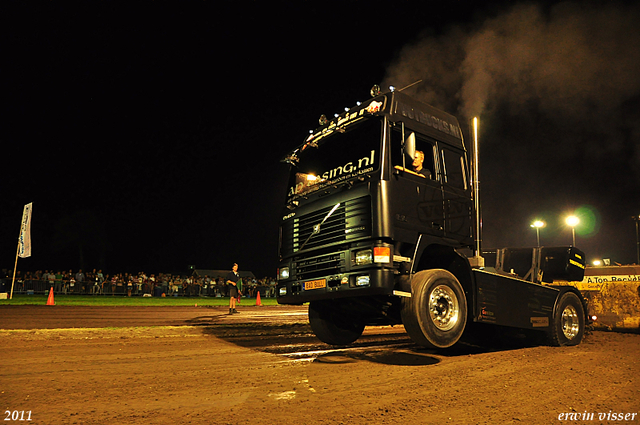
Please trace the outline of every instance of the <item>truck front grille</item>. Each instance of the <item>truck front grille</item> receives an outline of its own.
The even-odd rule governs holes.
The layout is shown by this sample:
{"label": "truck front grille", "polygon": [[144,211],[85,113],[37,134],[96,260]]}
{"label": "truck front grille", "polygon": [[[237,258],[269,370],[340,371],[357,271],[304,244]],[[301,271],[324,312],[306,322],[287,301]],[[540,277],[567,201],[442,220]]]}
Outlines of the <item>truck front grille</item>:
{"label": "truck front grille", "polygon": [[306,280],[330,274],[335,274],[340,272],[344,272],[345,265],[344,258],[344,253],[333,253],[325,255],[303,259],[296,262],[296,267],[295,271],[297,280]]}
{"label": "truck front grille", "polygon": [[[371,235],[371,204],[369,195],[360,198],[343,202],[327,217],[334,207],[334,205],[294,218],[283,225],[282,230],[282,241],[281,252],[283,256],[290,255],[303,249],[317,248],[369,236]],[[314,228],[319,225],[319,231],[314,234]]]}

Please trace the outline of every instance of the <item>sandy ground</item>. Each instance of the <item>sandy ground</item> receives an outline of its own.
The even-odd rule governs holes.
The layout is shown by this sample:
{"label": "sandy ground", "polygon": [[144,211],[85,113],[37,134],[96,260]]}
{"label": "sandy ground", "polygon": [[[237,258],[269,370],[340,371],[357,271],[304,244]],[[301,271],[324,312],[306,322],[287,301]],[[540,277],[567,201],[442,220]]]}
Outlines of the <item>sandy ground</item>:
{"label": "sandy ground", "polygon": [[2,420],[11,419],[12,411],[30,413],[31,423],[46,424],[460,424],[640,423],[640,335],[593,331],[580,346],[561,348],[515,344],[492,349],[467,346],[444,352],[427,351],[413,345],[401,328],[367,328],[365,336],[349,349],[337,350],[319,342],[310,332],[303,308],[245,308],[241,315],[227,316],[223,308],[55,307],[0,307],[0,404],[3,409]]}

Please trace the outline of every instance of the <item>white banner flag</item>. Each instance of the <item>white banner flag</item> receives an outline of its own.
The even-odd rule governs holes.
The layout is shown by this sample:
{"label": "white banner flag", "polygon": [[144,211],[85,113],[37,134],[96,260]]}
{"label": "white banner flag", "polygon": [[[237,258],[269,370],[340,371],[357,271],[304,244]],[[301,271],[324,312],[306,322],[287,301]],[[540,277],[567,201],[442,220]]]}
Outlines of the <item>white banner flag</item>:
{"label": "white banner flag", "polygon": [[19,243],[18,254],[20,258],[25,258],[31,256],[31,241],[30,232],[31,224],[32,202],[24,206],[22,219],[21,230],[19,238]]}

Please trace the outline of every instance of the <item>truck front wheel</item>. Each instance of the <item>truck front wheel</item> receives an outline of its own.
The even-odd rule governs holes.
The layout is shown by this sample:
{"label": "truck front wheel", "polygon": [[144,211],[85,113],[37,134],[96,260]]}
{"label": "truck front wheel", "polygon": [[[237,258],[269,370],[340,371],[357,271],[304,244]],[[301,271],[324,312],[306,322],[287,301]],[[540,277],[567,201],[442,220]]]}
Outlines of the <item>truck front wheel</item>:
{"label": "truck front wheel", "polygon": [[585,317],[582,302],[576,294],[571,292],[566,292],[560,299],[555,310],[554,315],[553,324],[550,331],[550,341],[552,345],[559,346],[572,346],[580,344],[584,335],[585,327]]}
{"label": "truck front wheel", "polygon": [[341,313],[339,308],[326,301],[312,301],[309,305],[309,319],[311,327],[314,333],[322,342],[333,345],[347,345],[352,343],[358,339],[364,331],[365,325],[354,320]]}
{"label": "truck front wheel", "polygon": [[467,304],[463,288],[454,275],[444,269],[434,269],[417,272],[411,281],[412,297],[403,299],[402,318],[406,331],[415,343],[428,348],[446,348],[455,344],[461,337],[465,328],[467,315]]}

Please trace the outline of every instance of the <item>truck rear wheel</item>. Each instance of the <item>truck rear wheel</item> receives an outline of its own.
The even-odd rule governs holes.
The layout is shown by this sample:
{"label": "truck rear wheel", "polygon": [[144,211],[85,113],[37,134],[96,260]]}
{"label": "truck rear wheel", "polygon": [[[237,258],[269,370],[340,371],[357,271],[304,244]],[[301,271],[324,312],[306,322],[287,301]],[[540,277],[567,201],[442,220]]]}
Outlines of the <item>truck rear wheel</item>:
{"label": "truck rear wheel", "polygon": [[339,309],[326,302],[318,301],[312,301],[309,305],[309,319],[311,327],[314,333],[322,342],[333,345],[347,345],[352,343],[358,339],[364,331],[365,325],[357,322],[342,314]]}
{"label": "truck rear wheel", "polygon": [[550,341],[552,345],[561,346],[574,346],[579,344],[584,336],[585,326],[585,320],[584,309],[581,301],[575,293],[571,292],[566,292],[562,296],[557,304],[554,314],[553,324],[550,331]]}
{"label": "truck rear wheel", "polygon": [[402,318],[406,331],[415,343],[428,348],[446,348],[455,344],[461,337],[465,328],[467,315],[467,304],[463,288],[454,275],[444,269],[434,269],[417,272],[411,281],[412,297],[403,299]]}

